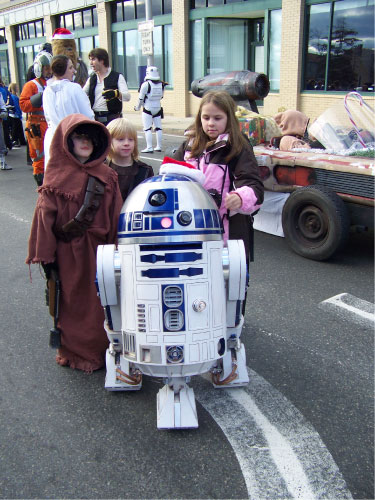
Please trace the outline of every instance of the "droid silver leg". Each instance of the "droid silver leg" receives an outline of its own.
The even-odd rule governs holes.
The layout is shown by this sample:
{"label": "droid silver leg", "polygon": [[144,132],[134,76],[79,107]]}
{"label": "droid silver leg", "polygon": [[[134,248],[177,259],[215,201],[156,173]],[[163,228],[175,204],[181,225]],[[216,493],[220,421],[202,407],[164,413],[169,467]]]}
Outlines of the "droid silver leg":
{"label": "droid silver leg", "polygon": [[130,363],[118,352],[114,351],[112,344],[106,352],[106,368],[105,389],[112,391],[129,391],[140,390],[142,385],[142,375],[136,371],[133,371]]}
{"label": "droid silver leg", "polygon": [[238,326],[227,329],[228,340],[227,341],[227,351],[223,358],[218,363],[212,374],[212,382],[215,388],[220,388],[244,386],[249,383],[249,378],[246,363],[246,356],[244,344],[240,341],[240,336],[244,320],[243,316]]}
{"label": "droid silver leg", "polygon": [[157,425],[158,429],[198,428],[198,420],[197,416],[195,398],[193,389],[188,386],[185,378],[174,378],[169,380],[167,384],[163,388],[159,390],[157,397]]}

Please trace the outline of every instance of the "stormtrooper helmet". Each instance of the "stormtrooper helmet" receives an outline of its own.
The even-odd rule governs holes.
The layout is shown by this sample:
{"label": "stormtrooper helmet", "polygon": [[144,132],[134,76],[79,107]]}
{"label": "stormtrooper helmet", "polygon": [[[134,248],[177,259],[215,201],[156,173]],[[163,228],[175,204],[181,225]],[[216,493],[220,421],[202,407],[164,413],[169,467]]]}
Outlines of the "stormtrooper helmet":
{"label": "stormtrooper helmet", "polygon": [[45,66],[50,66],[52,58],[53,57],[51,53],[45,50],[41,50],[36,56],[34,60],[33,67],[35,76],[39,79],[42,75],[42,68]]}
{"label": "stormtrooper helmet", "polygon": [[160,80],[160,77],[158,68],[154,66],[148,66],[146,69],[146,75],[144,80],[153,80],[155,81]]}

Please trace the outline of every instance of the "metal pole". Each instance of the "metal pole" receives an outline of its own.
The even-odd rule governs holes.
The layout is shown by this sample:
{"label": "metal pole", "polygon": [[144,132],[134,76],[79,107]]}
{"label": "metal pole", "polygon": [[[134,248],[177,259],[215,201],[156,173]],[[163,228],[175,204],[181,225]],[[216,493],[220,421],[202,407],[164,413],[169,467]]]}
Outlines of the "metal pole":
{"label": "metal pole", "polygon": [[[146,21],[151,20],[152,20],[152,7],[151,0],[147,0],[145,1]],[[154,56],[153,54],[147,56],[147,66],[153,66],[154,64]]]}

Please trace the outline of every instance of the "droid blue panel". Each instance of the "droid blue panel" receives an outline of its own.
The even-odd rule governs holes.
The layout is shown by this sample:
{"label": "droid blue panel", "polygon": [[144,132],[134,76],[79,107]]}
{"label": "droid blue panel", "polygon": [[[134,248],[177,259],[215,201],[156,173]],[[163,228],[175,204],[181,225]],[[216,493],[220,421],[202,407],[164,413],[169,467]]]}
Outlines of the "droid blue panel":
{"label": "droid blue panel", "polygon": [[148,213],[174,213],[175,208],[178,203],[178,190],[171,188],[154,189],[149,191],[143,210],[143,212]]}

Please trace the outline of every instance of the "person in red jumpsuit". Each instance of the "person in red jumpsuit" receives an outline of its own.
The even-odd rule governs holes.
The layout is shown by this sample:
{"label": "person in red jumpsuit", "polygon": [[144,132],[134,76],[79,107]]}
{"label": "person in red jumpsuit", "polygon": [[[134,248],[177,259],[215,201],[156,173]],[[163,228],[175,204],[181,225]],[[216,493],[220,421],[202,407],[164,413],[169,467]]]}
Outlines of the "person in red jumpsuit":
{"label": "person in red jumpsuit", "polygon": [[47,51],[43,50],[37,54],[34,63],[34,67],[35,79],[26,82],[22,90],[19,101],[21,110],[27,114],[27,117],[25,130],[28,142],[30,156],[32,160],[33,172],[34,178],[38,186],[42,186],[44,174],[44,138],[47,128],[47,124],[44,115],[42,104],[42,98],[44,89],[46,85],[46,80],[52,76],[50,65],[52,55]]}

